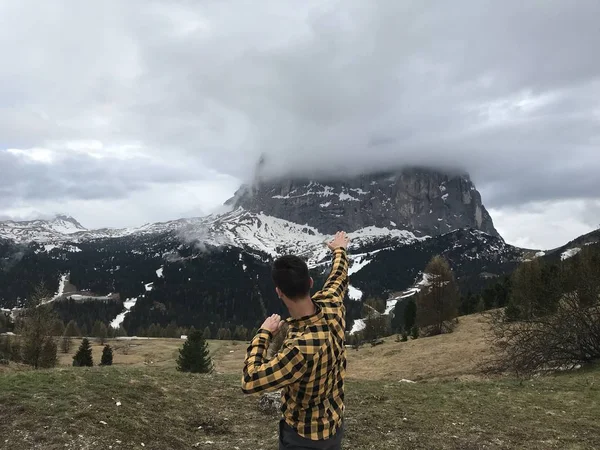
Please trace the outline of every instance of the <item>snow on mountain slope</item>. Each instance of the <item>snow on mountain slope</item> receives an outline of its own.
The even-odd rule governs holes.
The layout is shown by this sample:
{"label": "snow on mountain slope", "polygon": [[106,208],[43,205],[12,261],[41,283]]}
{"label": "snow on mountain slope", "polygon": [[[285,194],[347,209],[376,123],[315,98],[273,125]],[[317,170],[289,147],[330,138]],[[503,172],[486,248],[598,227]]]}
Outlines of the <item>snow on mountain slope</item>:
{"label": "snow on mountain slope", "polygon": [[[72,244],[91,240],[118,238],[174,232],[183,242],[194,243],[201,247],[214,247],[229,246],[258,251],[275,257],[279,255],[289,253],[307,257],[310,266],[314,266],[324,261],[328,261],[328,251],[326,243],[330,236],[324,235],[312,226],[298,224],[259,213],[252,213],[240,208],[226,213],[199,218],[183,219],[162,223],[148,224],[138,228],[87,230],[75,226],[71,228],[66,227],[60,228],[60,220],[53,229],[46,221],[0,223],[0,236],[22,243],[27,242],[40,242],[45,245],[37,251],[50,251],[56,248],[72,251],[79,250]],[[351,233],[352,247],[356,249],[375,244],[381,240],[389,241],[389,245],[406,244],[426,239],[428,237],[417,237],[409,231],[370,226]],[[366,254],[359,254],[355,262],[364,266],[367,262]],[[352,271],[358,271],[361,266],[355,266]],[[42,227],[36,222],[44,222]],[[20,233],[12,232],[21,229]]]}
{"label": "snow on mountain slope", "polygon": [[50,220],[16,221],[4,221],[0,222],[0,237],[18,242],[28,242],[32,241],[41,242],[46,242],[56,240],[62,240],[67,236],[86,231],[84,227],[72,217],[62,215],[58,215],[54,219]]}
{"label": "snow on mountain slope", "polygon": [[138,298],[128,298],[124,303],[124,308],[125,308],[123,312],[119,313],[115,319],[111,321],[110,326],[115,329],[118,329],[124,321],[125,317],[129,312],[133,306],[137,303]]}

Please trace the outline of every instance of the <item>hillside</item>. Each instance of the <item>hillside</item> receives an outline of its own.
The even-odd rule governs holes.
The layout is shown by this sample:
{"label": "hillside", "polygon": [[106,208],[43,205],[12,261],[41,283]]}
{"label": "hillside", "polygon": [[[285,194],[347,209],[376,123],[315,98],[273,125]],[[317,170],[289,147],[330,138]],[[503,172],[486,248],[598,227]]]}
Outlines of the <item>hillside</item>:
{"label": "hillside", "polygon": [[[387,342],[380,347],[349,350],[348,379],[346,386],[346,447],[357,450],[436,449],[446,450],[471,449],[569,449],[590,450],[600,447],[600,396],[598,368],[522,381],[506,378],[486,379],[472,374],[480,352],[482,324],[474,316],[462,319],[458,330],[453,334],[403,343]],[[211,342],[217,365],[217,373],[210,375],[191,375],[174,371],[174,359],[181,340],[160,339],[111,342],[115,347],[128,344],[115,352],[115,366],[87,368],[61,367],[49,370],[15,370],[14,366],[0,373],[0,447],[14,450],[76,448],[121,449],[178,449],[197,448],[254,450],[273,448],[277,440],[277,416],[259,412],[256,397],[243,396],[240,389],[240,365],[246,345],[220,342]],[[411,384],[402,379],[417,380]]]}

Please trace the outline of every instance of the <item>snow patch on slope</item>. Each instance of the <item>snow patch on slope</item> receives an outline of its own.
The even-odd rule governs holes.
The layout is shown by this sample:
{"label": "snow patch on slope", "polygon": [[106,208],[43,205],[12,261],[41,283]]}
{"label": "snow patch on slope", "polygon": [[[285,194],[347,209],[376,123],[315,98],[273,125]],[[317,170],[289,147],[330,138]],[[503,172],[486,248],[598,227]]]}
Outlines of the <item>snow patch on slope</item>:
{"label": "snow patch on slope", "polygon": [[578,254],[581,250],[581,248],[577,247],[573,248],[572,248],[565,251],[561,254],[561,260],[563,260],[563,261],[572,257]]}
{"label": "snow patch on slope", "polygon": [[365,321],[362,319],[358,319],[354,321],[350,334],[354,334],[359,332],[365,329],[366,325]]}
{"label": "snow patch on slope", "polygon": [[351,285],[349,285],[348,290],[348,295],[351,300],[360,301],[363,296],[363,292],[356,288]]}
{"label": "snow patch on slope", "polygon": [[124,306],[125,310],[119,314],[117,316],[111,323],[110,326],[115,329],[119,328],[123,322],[125,317],[136,303],[137,302],[137,298],[129,298],[131,299],[127,299],[124,303]]}

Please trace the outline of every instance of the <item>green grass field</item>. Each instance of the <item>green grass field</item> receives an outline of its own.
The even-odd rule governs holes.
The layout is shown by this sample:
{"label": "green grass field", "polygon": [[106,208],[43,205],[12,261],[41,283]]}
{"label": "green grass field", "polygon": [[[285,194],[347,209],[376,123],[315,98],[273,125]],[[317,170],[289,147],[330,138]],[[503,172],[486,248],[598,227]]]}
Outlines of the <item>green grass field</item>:
{"label": "green grass field", "polygon": [[[87,368],[61,368],[39,371],[8,371],[0,374],[0,449],[187,449],[191,448],[269,450],[277,448],[277,417],[258,412],[256,398],[243,396],[239,387],[239,377],[231,374],[209,375],[182,374],[169,367],[114,366]],[[600,449],[600,367],[570,374],[562,374],[520,382],[516,380],[462,381],[424,381],[413,384],[394,381],[349,380],[347,384],[346,440],[345,448],[354,450],[375,449]]]}

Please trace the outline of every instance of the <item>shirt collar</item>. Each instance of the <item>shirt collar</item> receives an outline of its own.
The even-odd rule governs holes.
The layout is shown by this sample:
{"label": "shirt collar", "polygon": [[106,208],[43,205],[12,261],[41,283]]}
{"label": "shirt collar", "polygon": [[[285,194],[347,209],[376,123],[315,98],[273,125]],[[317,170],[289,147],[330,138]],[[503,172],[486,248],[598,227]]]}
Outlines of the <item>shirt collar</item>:
{"label": "shirt collar", "polygon": [[296,319],[290,317],[285,321],[291,326],[297,328],[308,326],[320,322],[324,318],[324,314],[320,306],[314,302],[313,303],[315,306],[315,313],[312,315],[306,316]]}

